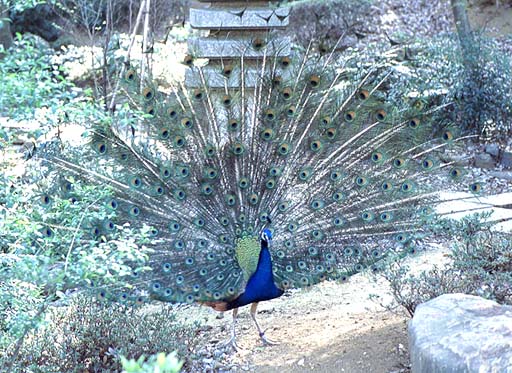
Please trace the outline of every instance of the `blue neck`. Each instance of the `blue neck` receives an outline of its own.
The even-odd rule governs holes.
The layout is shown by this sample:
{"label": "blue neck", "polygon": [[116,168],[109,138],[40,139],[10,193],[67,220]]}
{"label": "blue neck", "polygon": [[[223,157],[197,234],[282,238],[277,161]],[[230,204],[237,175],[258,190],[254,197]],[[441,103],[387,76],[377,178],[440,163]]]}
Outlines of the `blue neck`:
{"label": "blue neck", "polygon": [[273,277],[271,257],[267,241],[261,240],[261,248],[257,267],[255,272],[251,276],[248,281],[244,292],[236,299],[228,303],[228,309],[239,307],[252,303],[272,299],[281,296],[284,292],[275,285]]}

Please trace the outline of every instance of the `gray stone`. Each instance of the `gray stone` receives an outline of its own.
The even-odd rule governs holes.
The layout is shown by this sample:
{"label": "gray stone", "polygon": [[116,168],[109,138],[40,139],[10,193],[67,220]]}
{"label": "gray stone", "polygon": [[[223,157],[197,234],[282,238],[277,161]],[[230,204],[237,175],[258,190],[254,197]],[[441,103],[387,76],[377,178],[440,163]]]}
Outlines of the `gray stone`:
{"label": "gray stone", "polygon": [[253,39],[248,37],[236,39],[217,38],[210,37],[206,38],[197,38],[189,40],[188,48],[189,54],[197,58],[214,58],[218,59],[237,58],[243,57],[248,58],[262,58],[266,56],[281,57],[290,55],[290,38],[286,37],[279,39],[270,41],[264,48],[257,50],[253,47]]}
{"label": "gray stone", "polygon": [[485,152],[495,157],[498,157],[500,152],[499,145],[495,143],[491,143],[493,144],[487,144],[485,147]]}
{"label": "gray stone", "polygon": [[488,173],[490,174],[488,175],[495,177],[499,179],[509,180],[512,181],[512,172],[510,171],[493,171]]}
{"label": "gray stone", "polygon": [[495,302],[474,296],[462,294],[446,294],[418,306],[412,319],[408,323],[409,345],[413,373],[469,373],[473,372],[498,373],[512,373],[512,307],[500,305]]}
{"label": "gray stone", "polygon": [[[222,73],[222,69],[220,65],[213,64],[200,68],[201,69],[195,67],[187,69],[185,75],[185,79],[187,87],[204,87],[201,78],[201,73],[204,78],[205,82],[209,88],[213,89],[234,88],[240,88],[242,85],[242,75],[239,66],[234,66],[230,77],[226,78]],[[261,67],[254,65],[252,66],[245,66],[243,75],[245,88],[255,88],[261,81]],[[280,74],[283,80],[290,80],[290,70],[283,70]]]}
{"label": "gray stone", "polygon": [[[230,88],[241,88],[241,75],[239,67],[234,67],[230,79],[223,76],[220,70],[217,66],[212,66],[208,65],[200,69],[196,68],[190,68],[186,70],[185,77],[186,85],[189,87],[204,87],[201,76],[203,76],[207,87],[211,89],[221,89],[225,87]],[[254,88],[259,81],[259,73],[255,68],[251,69],[248,68],[244,70],[244,86],[247,88]]]}
{"label": "gray stone", "polygon": [[190,8],[190,23],[191,27],[199,29],[242,29],[246,30],[251,29],[257,29],[286,28],[289,23],[289,12],[290,8],[275,9],[265,8],[248,8],[234,9],[210,8]]}
{"label": "gray stone", "polygon": [[457,153],[451,152],[447,152],[439,154],[440,159],[444,162],[449,163],[451,163],[458,166],[469,166],[471,159],[471,158],[464,154]]}
{"label": "gray stone", "polygon": [[500,164],[505,168],[512,169],[512,152],[506,151],[505,151],[501,153]]}
{"label": "gray stone", "polygon": [[494,169],[495,167],[495,162],[493,158],[490,154],[484,153],[480,153],[475,156],[475,167],[489,169]]}

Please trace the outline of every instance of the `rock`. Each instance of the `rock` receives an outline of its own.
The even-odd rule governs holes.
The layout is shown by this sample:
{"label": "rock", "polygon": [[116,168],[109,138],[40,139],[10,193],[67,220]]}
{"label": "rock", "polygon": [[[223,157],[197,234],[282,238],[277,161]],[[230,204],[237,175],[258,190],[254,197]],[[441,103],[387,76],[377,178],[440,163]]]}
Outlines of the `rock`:
{"label": "rock", "polygon": [[484,153],[480,153],[475,156],[475,167],[489,169],[494,169],[495,167],[495,162],[493,158],[490,154]]}
{"label": "rock", "polygon": [[491,143],[493,144],[487,144],[485,147],[485,152],[495,157],[498,157],[500,152],[499,145],[495,143]]}
{"label": "rock", "polygon": [[500,163],[503,167],[508,169],[512,169],[512,152],[508,151],[504,151],[506,152],[502,152]]}
{"label": "rock", "polygon": [[191,7],[189,13],[189,21],[192,28],[203,29],[218,29],[223,28],[248,30],[267,30],[270,28],[285,28],[289,23],[289,19],[290,7],[270,8],[246,6],[245,8],[239,9],[227,6],[223,7],[215,7],[207,8]]}
{"label": "rock", "polygon": [[497,178],[507,180],[511,180],[512,182],[512,172],[510,171],[492,171],[488,173],[490,174],[489,175]]}
{"label": "rock", "polygon": [[413,373],[459,373],[467,372],[512,373],[512,306],[504,306],[492,301],[474,296],[462,294],[445,294],[418,306],[412,320],[408,322],[409,346]]}
{"label": "rock", "polygon": [[442,161],[448,163],[453,163],[458,166],[468,166],[469,164],[469,158],[463,154],[447,153],[443,153],[439,155]]}

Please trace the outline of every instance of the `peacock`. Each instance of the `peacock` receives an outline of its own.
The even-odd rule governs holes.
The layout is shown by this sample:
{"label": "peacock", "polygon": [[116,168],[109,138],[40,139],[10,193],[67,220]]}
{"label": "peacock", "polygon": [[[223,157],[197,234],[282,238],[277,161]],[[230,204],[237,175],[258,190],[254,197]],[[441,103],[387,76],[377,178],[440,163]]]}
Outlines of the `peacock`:
{"label": "peacock", "polygon": [[[198,77],[199,88],[189,89],[180,81],[163,90],[153,81],[140,79],[135,67],[129,66],[123,75],[123,100],[144,116],[126,131],[110,124],[97,124],[89,131],[89,150],[98,161],[98,168],[91,169],[59,154],[48,156],[46,162],[69,192],[77,181],[108,187],[113,196],[95,202],[113,212],[111,218],[81,226],[91,239],[106,240],[119,226],[145,227],[149,235],[148,252],[143,261],[131,259],[126,262],[130,269],[122,284],[87,284],[100,299],[137,304],[149,300],[180,303],[199,303],[220,311],[233,311],[233,321],[229,343],[236,348],[236,320],[239,307],[251,305],[250,313],[263,344],[272,344],[256,320],[258,303],[280,297],[287,289],[308,287],[326,280],[346,281],[349,277],[366,269],[377,272],[388,257],[404,255],[415,250],[418,241],[436,218],[435,206],[440,200],[438,191],[463,188],[475,193],[480,192],[483,186],[445,153],[463,143],[454,125],[437,119],[450,105],[411,87],[399,97],[391,89],[396,71],[390,63],[355,64],[348,61],[337,63],[334,54],[319,55],[308,50],[283,57],[269,55],[251,64],[251,76],[245,58],[219,66],[218,78],[227,83],[220,89],[211,88],[203,67],[188,56],[185,61]],[[42,202],[48,206],[52,194],[43,194]],[[57,221],[47,227],[48,236],[57,228]],[[254,84],[249,88],[245,81],[250,79]]]}

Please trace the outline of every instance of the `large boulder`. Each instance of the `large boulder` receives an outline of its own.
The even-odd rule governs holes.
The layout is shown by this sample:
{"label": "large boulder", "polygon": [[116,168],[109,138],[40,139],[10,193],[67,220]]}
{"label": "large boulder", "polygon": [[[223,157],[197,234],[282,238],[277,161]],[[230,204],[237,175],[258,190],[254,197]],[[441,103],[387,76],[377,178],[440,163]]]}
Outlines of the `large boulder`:
{"label": "large boulder", "polygon": [[418,306],[415,311],[414,317],[409,323],[409,343],[413,373],[468,373],[472,372],[501,373],[512,373],[512,306],[506,306],[475,296],[460,294],[445,294]]}

